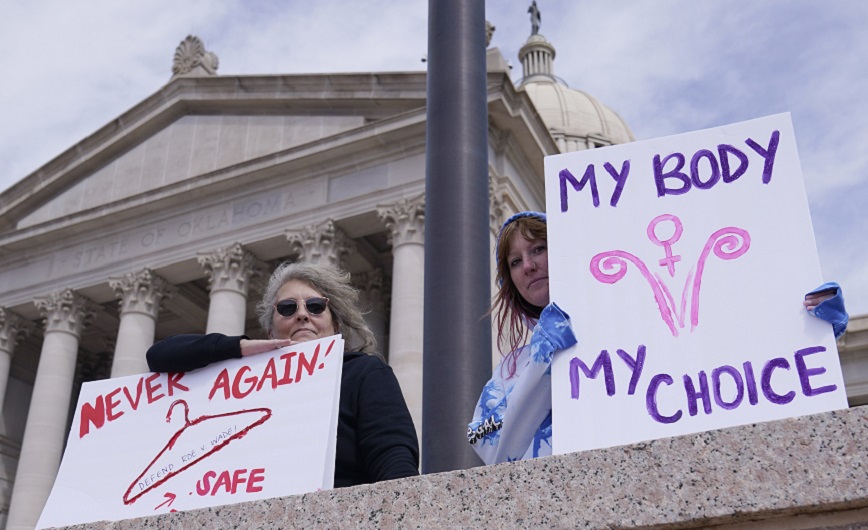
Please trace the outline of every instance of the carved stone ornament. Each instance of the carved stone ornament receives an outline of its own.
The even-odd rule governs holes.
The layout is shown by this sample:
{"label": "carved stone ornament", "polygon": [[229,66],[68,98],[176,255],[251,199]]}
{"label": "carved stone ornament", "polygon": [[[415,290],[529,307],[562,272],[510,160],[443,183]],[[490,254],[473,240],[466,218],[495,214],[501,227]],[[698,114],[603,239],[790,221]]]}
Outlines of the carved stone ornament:
{"label": "carved stone ornament", "polygon": [[507,194],[506,187],[497,176],[492,174],[489,178],[490,217],[490,229],[492,234],[496,236],[499,232],[506,219],[506,203],[505,198]]}
{"label": "carved stone ornament", "polygon": [[190,74],[197,75],[215,75],[219,65],[219,61],[217,55],[212,52],[206,51],[203,43],[199,37],[189,35],[182,41],[176,49],[172,69],[173,75],[177,76]]}
{"label": "carved stone ornament", "polygon": [[0,350],[8,352],[13,352],[20,340],[30,334],[34,329],[34,325],[19,315],[5,308],[0,307]]}
{"label": "carved stone ornament", "polygon": [[81,351],[76,360],[76,371],[81,382],[88,382],[109,379],[111,372],[111,367],[113,358],[114,344],[103,337],[103,342],[108,342],[106,350],[98,352],[89,352],[85,350]]}
{"label": "carved stone ornament", "polygon": [[299,261],[315,264],[328,264],[339,267],[341,259],[355,250],[355,243],[339,228],[335,224],[333,220],[329,219],[318,225],[311,225],[299,230],[287,230],[285,234],[294,255],[298,256]]}
{"label": "carved stone ornament", "polygon": [[358,289],[365,299],[370,302],[381,300],[384,296],[388,294],[388,289],[390,286],[385,280],[384,271],[380,268],[375,268],[370,270],[352,273],[352,285]]}
{"label": "carved stone ornament", "polygon": [[408,243],[424,244],[424,218],[425,208],[424,193],[412,199],[402,199],[391,205],[377,206],[378,217],[385,225],[389,231],[389,240],[393,248]]}
{"label": "carved stone ornament", "polygon": [[485,21],[486,33],[486,43],[485,45],[487,49],[490,45],[491,41],[496,28],[496,27],[487,20]]}
{"label": "carved stone ornament", "polygon": [[133,312],[145,314],[156,319],[162,300],[171,298],[176,293],[177,289],[162,278],[146,268],[138,272],[129,273],[122,277],[110,278],[109,284],[120,300],[120,313]]}
{"label": "carved stone ornament", "polygon": [[54,292],[47,296],[35,299],[34,303],[45,319],[45,332],[66,332],[79,337],[84,328],[90,323],[101,308],[98,304],[68,288],[58,292]]}
{"label": "carved stone ornament", "polygon": [[203,268],[208,279],[211,292],[222,290],[234,291],[247,296],[251,280],[262,273],[262,265],[256,257],[238,242],[226,248],[222,248],[210,253],[205,253],[197,255],[198,262]]}

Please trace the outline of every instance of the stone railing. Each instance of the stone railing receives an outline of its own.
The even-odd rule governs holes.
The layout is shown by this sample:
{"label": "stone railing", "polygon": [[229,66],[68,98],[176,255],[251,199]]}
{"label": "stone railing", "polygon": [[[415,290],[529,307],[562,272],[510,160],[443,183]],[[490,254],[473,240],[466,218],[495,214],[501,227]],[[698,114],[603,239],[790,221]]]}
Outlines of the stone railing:
{"label": "stone railing", "polygon": [[868,405],[841,411],[707,432],[619,447],[429,475],[369,485],[116,522],[98,523],[73,527],[102,529],[307,528],[686,528],[868,528]]}

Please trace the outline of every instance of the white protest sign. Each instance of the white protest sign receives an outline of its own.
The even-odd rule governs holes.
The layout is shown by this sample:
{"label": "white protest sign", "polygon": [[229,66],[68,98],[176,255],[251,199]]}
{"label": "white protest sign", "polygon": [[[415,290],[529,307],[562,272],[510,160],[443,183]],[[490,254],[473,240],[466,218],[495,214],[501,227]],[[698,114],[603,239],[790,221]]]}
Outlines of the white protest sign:
{"label": "white protest sign", "polygon": [[848,407],[832,326],[809,315],[802,306],[803,295],[822,284],[821,275],[793,130],[788,113],[722,127],[641,142],[547,157],[545,162],[551,299],[569,314],[579,344],[556,356],[553,366],[553,450],[556,454],[618,445]]}
{"label": "white protest sign", "polygon": [[195,371],[177,374],[156,373],[105,380],[83,384],[60,470],[37,527],[63,526],[102,520],[116,520],[301,493],[332,488],[343,347],[342,337],[336,336],[287,347],[271,353],[224,361]]}

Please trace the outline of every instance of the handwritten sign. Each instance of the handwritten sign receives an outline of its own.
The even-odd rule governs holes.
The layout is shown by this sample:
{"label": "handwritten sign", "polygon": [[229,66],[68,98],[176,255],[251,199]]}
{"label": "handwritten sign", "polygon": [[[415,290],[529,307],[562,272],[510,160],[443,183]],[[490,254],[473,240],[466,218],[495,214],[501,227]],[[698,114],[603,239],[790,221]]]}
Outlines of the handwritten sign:
{"label": "handwritten sign", "polygon": [[61,467],[37,528],[61,526],[104,520],[117,520],[332,488],[343,346],[340,335],[280,349],[272,353],[229,360],[187,373],[152,373],[83,384]]}
{"label": "handwritten sign", "polygon": [[570,315],[579,344],[557,356],[553,365],[553,452],[559,454],[846,408],[846,394],[831,326],[809,315],[802,306],[803,295],[821,284],[821,275],[793,131],[788,113],[732,125],[653,140],[547,157],[545,162],[551,298]]}

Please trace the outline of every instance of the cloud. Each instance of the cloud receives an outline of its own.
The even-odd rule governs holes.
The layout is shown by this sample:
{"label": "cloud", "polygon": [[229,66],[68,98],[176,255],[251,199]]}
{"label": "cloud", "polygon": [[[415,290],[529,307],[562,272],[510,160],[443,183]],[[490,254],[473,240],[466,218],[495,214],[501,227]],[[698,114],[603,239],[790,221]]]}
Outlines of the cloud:
{"label": "cloud", "polygon": [[[861,28],[868,17],[868,3],[853,1],[822,3],[799,0],[752,2],[635,1],[620,3],[617,9],[603,0],[589,0],[582,2],[543,2],[542,32],[556,47],[555,72],[573,87],[587,91],[618,112],[630,126],[638,140],[701,129],[788,111],[793,119],[824,275],[842,282],[848,294],[848,307],[854,315],[868,313],[868,234],[863,206],[868,203],[868,157],[863,149],[868,135],[861,118],[868,115],[868,76],[862,75],[861,59],[868,54],[868,37]],[[517,46],[505,53],[516,56]]]}
{"label": "cloud", "polygon": [[[785,0],[702,2],[691,0],[633,0],[614,3],[609,0],[537,0],[543,15],[540,31],[556,47],[555,73],[571,86],[592,94],[624,118],[638,139],[675,134],[788,111],[792,113],[823,269],[827,276],[844,281],[853,313],[868,313],[868,231],[863,210],[868,201],[868,156],[865,152],[868,81],[862,64],[868,52],[868,1]],[[169,81],[174,48],[188,34],[198,35],[219,58],[221,75],[424,70],[421,59],[427,52],[427,1],[335,0],[274,2],[267,0],[218,0],[99,2],[92,0],[33,0],[7,3],[0,24],[0,71],[4,72],[4,96],[0,105],[0,190],[5,189],[144,99]],[[514,80],[522,75],[517,52],[531,32],[526,2],[487,0],[486,16],[497,28],[492,42],[512,64]]]}
{"label": "cloud", "polygon": [[[6,188],[111,120],[169,80],[173,48],[186,35],[185,20],[194,14],[214,12],[207,1],[178,3],[161,0],[149,2],[74,2],[35,0],[30,2],[14,2],[0,21],[0,48],[14,51],[0,55],[0,70],[9,74],[4,77],[4,102],[0,103],[3,117],[0,127],[0,188]],[[162,57],[162,65],[158,69],[155,59]]]}

